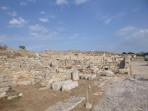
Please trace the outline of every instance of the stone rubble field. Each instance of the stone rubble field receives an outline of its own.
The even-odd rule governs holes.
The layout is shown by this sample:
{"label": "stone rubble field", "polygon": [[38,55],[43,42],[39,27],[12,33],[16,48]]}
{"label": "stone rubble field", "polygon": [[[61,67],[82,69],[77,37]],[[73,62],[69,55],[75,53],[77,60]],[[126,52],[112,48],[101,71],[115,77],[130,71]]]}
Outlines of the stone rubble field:
{"label": "stone rubble field", "polygon": [[[148,72],[148,67],[144,66],[141,68],[146,67],[142,70],[144,75],[138,75],[142,72],[137,72],[141,69],[138,69],[137,62],[134,63],[133,60],[137,57],[134,55],[122,55],[110,53],[99,52],[65,51],[55,51],[51,50],[42,52],[18,51],[10,49],[5,51],[1,51],[0,58],[0,108],[3,111],[12,111],[16,110],[23,111],[69,111],[84,111],[88,110],[105,111],[120,111],[122,108],[122,111],[148,111],[144,109],[147,108],[148,101],[146,93],[147,93],[147,81],[142,81],[137,78],[146,77]],[[86,103],[90,102],[92,105],[92,107],[87,109]],[[76,101],[71,103],[68,101]],[[138,99],[135,98],[136,95]],[[146,68],[147,70],[144,72]],[[59,101],[61,104],[59,105]]]}

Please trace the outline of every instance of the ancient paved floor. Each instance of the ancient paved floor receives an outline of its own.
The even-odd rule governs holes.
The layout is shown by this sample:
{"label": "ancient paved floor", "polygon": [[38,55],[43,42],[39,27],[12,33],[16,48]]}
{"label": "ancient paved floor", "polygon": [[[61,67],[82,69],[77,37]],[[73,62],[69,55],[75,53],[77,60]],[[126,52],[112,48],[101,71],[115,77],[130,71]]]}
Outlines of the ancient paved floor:
{"label": "ancient paved floor", "polygon": [[142,62],[138,61],[140,62],[133,62],[132,65],[132,70],[133,74],[136,74],[136,79],[134,79],[131,77],[118,77],[113,84],[106,92],[104,97],[99,101],[95,107],[95,111],[148,111],[148,66],[146,66],[146,62]]}

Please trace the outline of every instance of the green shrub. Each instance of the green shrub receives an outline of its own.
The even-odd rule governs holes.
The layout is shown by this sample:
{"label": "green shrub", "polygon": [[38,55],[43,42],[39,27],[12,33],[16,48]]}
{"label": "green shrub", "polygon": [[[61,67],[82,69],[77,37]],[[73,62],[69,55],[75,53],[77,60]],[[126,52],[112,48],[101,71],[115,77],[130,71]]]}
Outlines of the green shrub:
{"label": "green shrub", "polygon": [[145,58],[145,61],[148,61],[148,58]]}

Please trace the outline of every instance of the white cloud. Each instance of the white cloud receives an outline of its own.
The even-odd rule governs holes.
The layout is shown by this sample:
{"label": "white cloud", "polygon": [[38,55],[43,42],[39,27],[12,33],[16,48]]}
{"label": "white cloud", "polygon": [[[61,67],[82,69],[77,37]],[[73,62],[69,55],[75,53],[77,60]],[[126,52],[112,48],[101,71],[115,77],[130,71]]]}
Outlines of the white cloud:
{"label": "white cloud", "polygon": [[51,39],[49,40],[57,39],[59,35],[59,31],[57,30],[52,29],[54,30],[50,30],[43,26],[36,24],[35,25],[31,25],[28,27],[30,32],[28,33],[30,33],[30,37],[35,39],[38,40],[48,40]]}
{"label": "white cloud", "polygon": [[68,1],[66,0],[56,0],[56,4],[59,5],[69,4],[68,3]]}
{"label": "white cloud", "polygon": [[39,18],[39,21],[42,22],[48,22],[50,21],[46,18]]}
{"label": "white cloud", "polygon": [[118,46],[118,51],[120,48],[120,51],[124,51],[128,52],[131,51],[135,52],[148,51],[148,29],[139,29],[133,26],[129,26],[122,28],[122,30],[120,29],[119,31],[123,31],[122,35],[123,34],[127,34],[125,36],[125,38],[122,43]]}
{"label": "white cloud", "polygon": [[9,21],[9,24],[17,26],[22,26],[26,24],[26,22],[23,18],[19,17],[18,19],[14,18],[13,19]]}
{"label": "white cloud", "polygon": [[20,2],[20,5],[25,6],[29,5],[28,4],[27,2]]}
{"label": "white cloud", "polygon": [[47,40],[51,39],[49,40],[57,39],[59,34],[57,31],[49,31],[45,32],[31,32],[30,34],[32,39],[33,38],[37,40]]}
{"label": "white cloud", "polygon": [[76,5],[78,5],[89,1],[90,0],[74,0]]}
{"label": "white cloud", "polygon": [[36,24],[34,25],[30,25],[29,28],[30,31],[37,31],[48,32],[48,29],[47,31],[46,27]]}
{"label": "white cloud", "polygon": [[117,33],[117,35],[123,36],[122,35],[124,36],[127,35],[131,33],[137,29],[135,26],[128,26],[121,28]]}
{"label": "white cloud", "polygon": [[7,10],[9,8],[5,6],[1,6],[2,11],[3,10]]}
{"label": "white cloud", "polygon": [[10,12],[7,14],[14,17],[18,15],[17,14],[16,11],[11,11],[13,12]]}
{"label": "white cloud", "polygon": [[117,13],[116,15],[109,16],[111,15],[104,15],[101,17],[99,18],[105,21],[103,22],[106,24],[112,23],[111,22],[116,20],[116,21],[121,19],[121,18],[125,16],[125,14],[120,12],[121,13]]}

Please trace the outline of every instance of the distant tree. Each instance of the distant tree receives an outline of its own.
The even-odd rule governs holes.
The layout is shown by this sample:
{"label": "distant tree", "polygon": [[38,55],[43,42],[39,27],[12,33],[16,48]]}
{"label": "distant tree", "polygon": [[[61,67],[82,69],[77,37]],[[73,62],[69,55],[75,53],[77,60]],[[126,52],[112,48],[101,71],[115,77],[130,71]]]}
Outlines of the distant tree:
{"label": "distant tree", "polygon": [[130,54],[134,54],[136,53],[130,52],[127,53]]}
{"label": "distant tree", "polygon": [[121,53],[124,54],[128,54],[125,52]]}
{"label": "distant tree", "polygon": [[26,49],[25,46],[20,45],[19,48],[19,49],[24,50]]}
{"label": "distant tree", "polygon": [[144,57],[148,55],[148,52],[142,52],[135,54],[138,56],[143,56]]}

